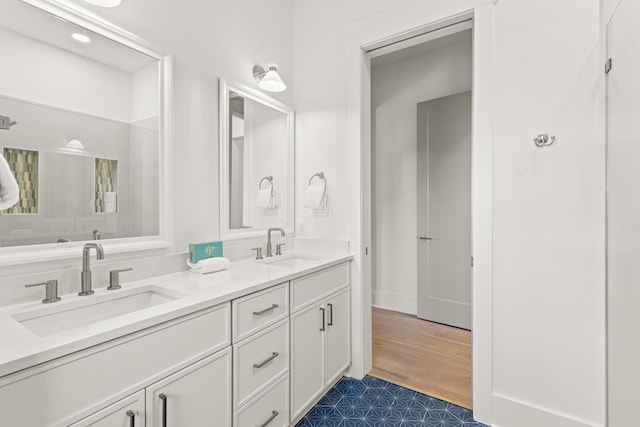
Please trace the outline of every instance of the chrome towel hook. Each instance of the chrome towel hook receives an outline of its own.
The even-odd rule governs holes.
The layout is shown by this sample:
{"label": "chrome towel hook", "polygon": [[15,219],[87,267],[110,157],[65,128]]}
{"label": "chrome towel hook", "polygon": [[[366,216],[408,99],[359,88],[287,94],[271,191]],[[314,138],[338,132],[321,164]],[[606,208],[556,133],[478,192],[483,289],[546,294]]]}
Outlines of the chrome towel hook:
{"label": "chrome towel hook", "polygon": [[551,136],[550,138],[548,134],[540,134],[536,137],[532,139],[537,147],[550,146],[555,142],[556,138],[555,136]]}

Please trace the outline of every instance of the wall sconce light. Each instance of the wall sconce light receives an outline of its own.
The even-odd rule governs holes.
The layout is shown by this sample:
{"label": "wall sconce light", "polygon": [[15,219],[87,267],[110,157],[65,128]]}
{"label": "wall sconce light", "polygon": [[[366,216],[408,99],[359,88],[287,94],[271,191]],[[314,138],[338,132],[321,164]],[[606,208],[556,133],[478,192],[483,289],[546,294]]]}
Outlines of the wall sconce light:
{"label": "wall sconce light", "polygon": [[273,92],[281,92],[286,90],[286,85],[278,74],[277,69],[278,68],[277,64],[269,63],[266,70],[257,64],[253,68],[253,75],[260,88],[266,91]]}

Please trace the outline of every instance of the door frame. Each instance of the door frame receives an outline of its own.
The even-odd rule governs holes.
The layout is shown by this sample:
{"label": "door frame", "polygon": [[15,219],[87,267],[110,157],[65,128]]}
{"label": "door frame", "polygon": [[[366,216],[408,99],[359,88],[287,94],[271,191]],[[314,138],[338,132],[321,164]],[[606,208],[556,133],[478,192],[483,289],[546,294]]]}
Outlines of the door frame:
{"label": "door frame", "polygon": [[473,18],[472,125],[472,252],[474,258],[472,300],[473,311],[472,328],[472,388],[474,415],[477,421],[492,424],[492,349],[493,345],[492,290],[493,273],[492,246],[493,225],[492,164],[493,160],[492,137],[493,106],[492,102],[493,48],[493,4],[488,3],[469,10],[447,16],[420,26],[385,35],[369,35],[356,23],[350,27],[347,36],[347,63],[348,140],[353,142],[347,146],[349,166],[348,190],[352,215],[349,223],[351,249],[354,255],[352,274],[352,375],[361,378],[372,369],[371,301],[371,173],[371,60],[367,52],[374,48],[387,45]]}

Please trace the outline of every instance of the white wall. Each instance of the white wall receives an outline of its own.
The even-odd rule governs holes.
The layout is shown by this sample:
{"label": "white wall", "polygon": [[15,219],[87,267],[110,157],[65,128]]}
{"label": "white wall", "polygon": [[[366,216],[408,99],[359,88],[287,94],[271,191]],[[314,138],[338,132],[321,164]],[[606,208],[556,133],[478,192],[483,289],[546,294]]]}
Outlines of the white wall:
{"label": "white wall", "polygon": [[[495,119],[474,125],[494,132],[493,143],[493,197],[493,263],[490,252],[476,258],[476,271],[483,269],[490,282],[479,283],[474,298],[492,311],[476,315],[484,319],[482,331],[477,330],[473,341],[484,364],[474,364],[474,402],[479,419],[500,426],[572,426],[603,425],[605,409],[604,258],[604,157],[602,131],[602,97],[599,1],[548,1],[378,1],[373,3],[362,0],[348,3],[299,1],[294,3],[294,56],[299,160],[298,169],[303,177],[323,167],[330,171],[328,179],[341,184],[333,217],[307,220],[307,233],[327,237],[349,236],[356,255],[354,266],[354,372],[367,368],[367,329],[367,286],[360,281],[364,238],[360,226],[360,144],[359,113],[361,105],[359,47],[476,7],[483,20],[476,28],[484,39],[476,60],[491,71],[476,77],[482,85],[473,90],[486,95],[473,105],[491,105],[493,98]],[[535,148],[531,138],[544,131],[559,136],[555,146],[544,150]],[[316,84],[321,74],[325,85]],[[332,64],[320,69],[316,64]]]}
{"label": "white wall", "polygon": [[[604,150],[602,106],[603,81],[599,5],[598,0],[558,2],[548,0],[521,4],[502,2],[495,7],[495,28],[494,171],[494,391],[497,406],[505,411],[504,425],[514,423],[522,403],[570,418],[599,425],[604,422],[605,381],[604,266]],[[543,151],[531,143],[532,136],[546,132],[559,138],[554,146]],[[535,37],[526,29],[537,23],[546,22]],[[573,30],[566,33],[564,26]]]}
{"label": "white wall", "polygon": [[131,78],[130,74],[35,40],[4,29],[0,27],[0,67],[2,74],[0,81],[0,94],[7,96],[118,121],[129,122],[131,117]]}
{"label": "white wall", "polygon": [[637,190],[640,124],[637,118],[640,113],[640,61],[637,53],[640,46],[640,28],[637,24],[640,17],[640,3],[632,0],[623,0],[610,22],[608,30],[608,55],[613,61],[613,67],[607,75],[607,268],[608,394],[608,427],[624,427],[637,424],[637,403],[640,398],[638,353],[640,349],[640,335],[637,328],[640,323],[640,311],[638,305],[640,294],[640,271],[637,266],[640,255],[640,194]]}
{"label": "white wall", "polygon": [[374,59],[372,66],[371,101],[372,118],[373,196],[373,237],[372,248],[373,268],[372,299],[375,306],[416,315],[417,302],[417,103],[471,90],[471,65],[472,55],[471,30],[429,43],[436,49],[417,52],[411,56],[388,61],[383,57]]}
{"label": "white wall", "polygon": [[160,108],[160,103],[158,91],[159,83],[159,64],[154,60],[131,74],[131,115],[130,122],[136,122],[158,116]]}

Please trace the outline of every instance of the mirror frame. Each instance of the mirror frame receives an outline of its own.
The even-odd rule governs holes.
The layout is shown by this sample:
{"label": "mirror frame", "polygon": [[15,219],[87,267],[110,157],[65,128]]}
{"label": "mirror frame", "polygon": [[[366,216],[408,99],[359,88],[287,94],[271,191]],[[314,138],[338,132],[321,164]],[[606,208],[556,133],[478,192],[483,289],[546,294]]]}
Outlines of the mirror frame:
{"label": "mirror frame", "polygon": [[[55,2],[51,0],[20,0],[25,3],[124,45],[158,60],[160,73],[159,78],[159,156],[158,160],[159,170],[159,234],[150,236],[108,239],[101,240],[105,253],[110,254],[165,248],[170,246],[170,237],[169,170],[169,161],[171,126],[172,72],[172,58],[152,48],[149,43],[121,28],[114,25],[83,8],[64,2]],[[0,248],[0,266],[16,265],[74,258],[80,259],[83,245],[88,241],[41,244]]]}
{"label": "mirror frame", "polygon": [[268,228],[230,229],[229,224],[229,151],[228,147],[229,133],[229,92],[233,91],[251,100],[262,104],[286,114],[289,140],[287,156],[288,156],[287,184],[286,189],[288,195],[287,216],[287,223],[283,228],[288,235],[294,234],[295,226],[295,188],[294,184],[295,174],[294,156],[295,152],[295,112],[293,108],[269,97],[257,91],[239,84],[231,84],[220,78],[219,93],[219,126],[220,130],[219,143],[219,167],[220,221],[220,240],[229,240],[263,236]]}

